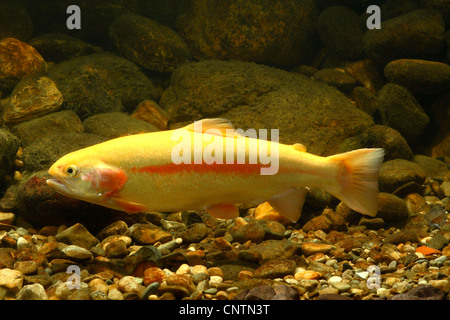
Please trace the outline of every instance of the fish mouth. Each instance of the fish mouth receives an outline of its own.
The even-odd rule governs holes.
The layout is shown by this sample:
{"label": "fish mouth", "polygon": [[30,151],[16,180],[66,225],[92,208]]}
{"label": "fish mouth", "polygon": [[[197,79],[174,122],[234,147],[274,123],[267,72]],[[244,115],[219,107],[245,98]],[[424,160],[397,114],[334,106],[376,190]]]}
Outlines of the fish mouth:
{"label": "fish mouth", "polygon": [[59,193],[65,195],[69,195],[73,193],[71,191],[64,183],[57,179],[47,179],[46,182],[48,186],[49,186]]}

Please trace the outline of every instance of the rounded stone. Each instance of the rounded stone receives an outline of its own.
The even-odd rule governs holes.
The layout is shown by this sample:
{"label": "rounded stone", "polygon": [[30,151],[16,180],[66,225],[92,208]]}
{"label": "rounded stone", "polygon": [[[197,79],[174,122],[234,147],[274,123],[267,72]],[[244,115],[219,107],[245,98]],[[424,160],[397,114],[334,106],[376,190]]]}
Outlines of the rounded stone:
{"label": "rounded stone", "polygon": [[322,277],[322,274],[316,271],[310,270],[306,270],[304,271],[300,271],[295,273],[293,277],[297,280],[307,279],[305,280],[314,280],[318,279]]}
{"label": "rounded stone", "polygon": [[320,70],[314,74],[314,79],[322,81],[326,83],[331,86],[335,87],[339,90],[343,92],[349,92],[357,85],[357,81],[352,77],[346,73],[342,71],[334,69],[325,68]]}
{"label": "rounded stone", "polygon": [[105,248],[105,253],[108,258],[122,258],[126,256],[128,252],[127,249],[127,244],[124,240],[120,239],[116,239],[115,241],[111,241]]}
{"label": "rounded stone", "polygon": [[124,276],[119,280],[118,284],[118,288],[124,292],[127,293],[135,293],[140,294],[145,287],[144,287],[135,280],[135,277],[131,276]]}
{"label": "rounded stone", "polygon": [[49,69],[48,77],[54,81],[64,97],[64,103],[65,109],[74,111],[83,120],[92,115],[107,112],[116,112],[131,111],[135,109],[139,102],[145,99],[156,99],[158,95],[158,91],[153,83],[135,64],[128,60],[109,53],[103,52],[79,57],[66,61],[60,62]]}
{"label": "rounded stone", "polygon": [[374,29],[366,31],[363,38],[363,43],[366,55],[380,64],[384,65],[393,60],[404,58],[427,58],[434,57],[440,52],[444,42],[444,37],[445,25],[440,12],[430,9],[422,9],[412,11],[382,22],[381,29]]}
{"label": "rounded stone", "polygon": [[330,252],[333,248],[334,247],[330,244],[321,243],[307,242],[303,242],[301,246],[302,252],[304,255],[308,256],[319,253],[326,253]]}
{"label": "rounded stone", "polygon": [[20,271],[7,268],[2,268],[4,269],[0,269],[0,287],[3,287],[14,293],[17,293],[23,286],[23,279],[24,281],[23,273]]}
{"label": "rounded stone", "polygon": [[233,240],[242,243],[244,243],[248,241],[252,241],[254,243],[260,243],[264,239],[265,235],[265,231],[263,227],[259,224],[253,223],[249,223],[244,225],[232,227],[229,231],[233,238]]}
{"label": "rounded stone", "polygon": [[61,108],[63,101],[63,96],[56,86],[56,85],[50,78],[43,76],[29,76],[23,78],[16,86],[4,107],[3,116],[4,123],[11,125],[33,119],[56,111]]}
{"label": "rounded stone", "polygon": [[93,258],[92,253],[88,250],[79,246],[75,245],[69,245],[61,250],[68,258],[76,260],[87,260]]}
{"label": "rounded stone", "polygon": [[48,297],[44,287],[41,284],[37,283],[33,283],[35,284],[30,284],[26,285],[17,293],[16,298],[19,300],[48,300]]}
{"label": "rounded stone", "polygon": [[89,249],[99,243],[99,240],[92,235],[82,224],[77,223],[72,226],[59,233],[55,236],[56,240],[71,245],[75,245],[87,249]]}
{"label": "rounded stone", "polygon": [[328,50],[329,53],[336,56],[341,59],[346,60],[354,60],[361,56],[362,50],[362,46],[363,32],[360,26],[358,14],[348,7],[340,6],[331,6],[323,10],[318,19],[318,30],[321,41]]}
{"label": "rounded stone", "polygon": [[397,159],[393,160],[387,161],[382,164],[379,175],[379,185],[380,191],[392,193],[400,187],[410,182],[414,182],[421,186],[424,182],[426,178],[426,174],[424,170],[417,164],[413,162],[402,159]]}
{"label": "rounded stone", "polygon": [[406,140],[410,144],[418,141],[430,121],[429,117],[425,112],[419,103],[410,91],[404,87],[393,83],[386,83],[379,92],[377,99],[381,113],[383,124],[387,125],[399,131]]}
{"label": "rounded stone", "polygon": [[389,62],[384,69],[384,74],[389,81],[403,86],[415,93],[418,94],[430,95],[444,93],[450,91],[450,65],[440,62],[415,59],[400,59]]}
{"label": "rounded stone", "polygon": [[12,38],[5,38],[0,40],[0,61],[2,61],[0,68],[0,90],[11,91],[15,86],[24,76],[34,74],[45,72],[47,70],[47,66],[41,55],[31,46],[19,40]]}
{"label": "rounded stone", "polygon": [[15,219],[15,215],[14,213],[0,212],[0,223],[8,224],[12,224],[13,223]]}
{"label": "rounded stone", "polygon": [[263,286],[258,286],[252,289],[246,294],[245,299],[246,300],[270,300],[276,293],[274,289],[271,286],[267,285],[261,285]]}
{"label": "rounded stone", "polygon": [[133,224],[128,230],[126,234],[139,244],[145,245],[152,244],[159,242],[164,243],[169,241],[173,238],[172,234],[163,230],[158,227],[151,224]]}
{"label": "rounded stone", "polygon": [[171,72],[179,65],[187,61],[191,56],[189,48],[180,36],[176,32],[165,26],[160,24],[155,21],[136,14],[125,14],[120,17],[111,24],[110,31],[111,40],[120,52],[130,60],[151,71],[162,72]]}
{"label": "rounded stone", "polygon": [[281,278],[287,275],[292,275],[295,271],[296,265],[295,261],[291,260],[269,260],[261,266],[255,270],[254,275],[257,278],[270,278],[272,279],[277,278]]}
{"label": "rounded stone", "polygon": [[153,132],[157,131],[157,128],[147,122],[133,118],[125,112],[108,112],[92,115],[83,121],[84,132],[102,136],[110,139],[117,138],[122,136],[142,133]]}
{"label": "rounded stone", "polygon": [[394,195],[388,193],[380,192],[378,195],[378,208],[377,217],[381,218],[386,221],[397,221],[407,219],[409,215],[408,209],[404,200]]}
{"label": "rounded stone", "polygon": [[166,276],[165,272],[161,269],[157,267],[152,267],[144,270],[143,284],[147,286],[155,282],[161,283],[166,277]]}
{"label": "rounded stone", "polygon": [[188,44],[196,58],[219,59],[250,61],[279,65],[296,65],[310,56],[318,43],[317,30],[317,23],[319,12],[314,0],[300,1],[285,0],[276,2],[251,0],[234,2],[218,1],[192,3],[188,11],[178,17],[178,31]]}

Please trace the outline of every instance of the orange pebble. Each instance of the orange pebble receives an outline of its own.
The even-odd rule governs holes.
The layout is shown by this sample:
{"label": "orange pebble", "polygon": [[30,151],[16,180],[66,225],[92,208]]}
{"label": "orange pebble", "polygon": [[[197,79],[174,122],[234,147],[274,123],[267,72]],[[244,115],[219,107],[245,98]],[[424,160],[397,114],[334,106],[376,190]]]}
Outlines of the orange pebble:
{"label": "orange pebble", "polygon": [[423,246],[416,248],[416,250],[414,251],[421,253],[426,256],[429,255],[435,254],[439,254],[441,252],[438,250],[430,247],[424,246]]}

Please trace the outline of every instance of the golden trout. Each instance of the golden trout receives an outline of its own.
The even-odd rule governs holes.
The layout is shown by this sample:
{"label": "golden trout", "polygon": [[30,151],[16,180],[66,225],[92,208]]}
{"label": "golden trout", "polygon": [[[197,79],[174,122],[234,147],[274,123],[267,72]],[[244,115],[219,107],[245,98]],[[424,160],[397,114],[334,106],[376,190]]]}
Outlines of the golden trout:
{"label": "golden trout", "polygon": [[302,144],[287,145],[275,142],[277,131],[272,131],[272,140],[259,139],[252,134],[234,129],[227,119],[205,119],[179,129],[126,136],[114,139],[67,154],[54,163],[48,171],[54,179],[47,179],[48,185],[63,195],[130,213],[151,211],[170,212],[185,210],[205,210],[219,218],[231,219],[240,215],[236,205],[242,204],[252,206],[267,201],[281,214],[292,221],[298,221],[304,203],[306,187],[319,187],[334,195],[352,209],[366,215],[375,216],[377,212],[378,176],[384,154],[383,148],[362,149],[326,157],[321,157],[308,153]]}

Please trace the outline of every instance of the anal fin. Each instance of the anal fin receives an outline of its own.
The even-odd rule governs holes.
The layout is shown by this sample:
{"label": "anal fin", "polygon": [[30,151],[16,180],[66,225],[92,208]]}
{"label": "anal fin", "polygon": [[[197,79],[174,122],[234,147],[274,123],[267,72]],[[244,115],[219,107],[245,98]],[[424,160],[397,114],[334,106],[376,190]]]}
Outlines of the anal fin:
{"label": "anal fin", "polygon": [[275,195],[268,201],[271,206],[279,213],[291,221],[296,222],[300,218],[302,209],[305,201],[305,197],[307,192],[307,188],[293,188],[283,193]]}

